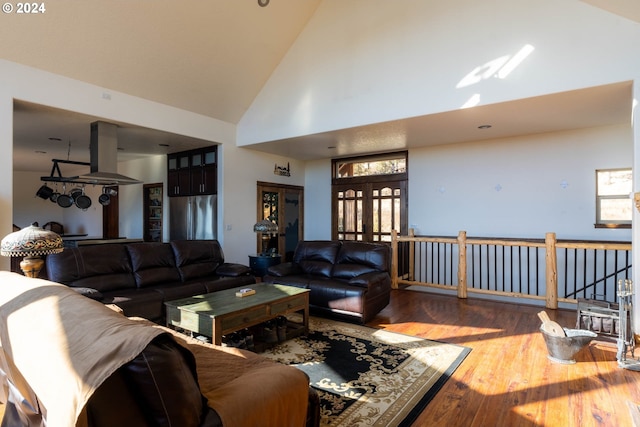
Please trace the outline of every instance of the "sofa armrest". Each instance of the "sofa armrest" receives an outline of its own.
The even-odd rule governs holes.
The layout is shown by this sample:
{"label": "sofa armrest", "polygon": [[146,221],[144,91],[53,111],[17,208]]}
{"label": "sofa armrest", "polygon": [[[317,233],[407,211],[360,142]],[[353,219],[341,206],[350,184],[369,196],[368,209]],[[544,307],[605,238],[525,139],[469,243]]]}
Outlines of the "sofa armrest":
{"label": "sofa armrest", "polygon": [[367,287],[375,283],[388,280],[390,284],[390,275],[386,272],[369,272],[357,276],[350,279],[348,283],[351,285],[355,285],[365,287]]}
{"label": "sofa armrest", "polygon": [[268,274],[272,276],[278,277],[282,277],[291,275],[302,274],[303,272],[299,265],[295,263],[291,262],[287,262],[268,267]]}
{"label": "sofa armrest", "polygon": [[95,289],[86,287],[75,287],[71,286],[70,288],[82,295],[91,299],[99,301],[102,301],[104,297],[102,293]]}
{"label": "sofa armrest", "polygon": [[221,276],[234,277],[243,276],[251,274],[251,270],[250,267],[241,264],[233,263],[224,263],[219,266],[215,269],[216,274]]}

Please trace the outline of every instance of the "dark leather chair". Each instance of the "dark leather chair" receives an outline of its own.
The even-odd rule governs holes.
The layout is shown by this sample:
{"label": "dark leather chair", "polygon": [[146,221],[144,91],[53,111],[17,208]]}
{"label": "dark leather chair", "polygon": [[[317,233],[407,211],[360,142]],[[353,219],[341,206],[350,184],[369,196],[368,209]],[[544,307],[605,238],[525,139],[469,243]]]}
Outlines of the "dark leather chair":
{"label": "dark leather chair", "polygon": [[269,267],[267,275],[263,277],[263,282],[294,286],[309,289],[309,309],[316,314],[364,323],[368,322],[390,302],[391,281],[389,272],[390,260],[390,246],[383,243],[370,243],[350,241],[299,241],[292,261]]}
{"label": "dark leather chair", "polygon": [[60,235],[64,235],[64,227],[63,225],[59,223],[54,221],[51,221],[44,224],[43,229],[52,231]]}

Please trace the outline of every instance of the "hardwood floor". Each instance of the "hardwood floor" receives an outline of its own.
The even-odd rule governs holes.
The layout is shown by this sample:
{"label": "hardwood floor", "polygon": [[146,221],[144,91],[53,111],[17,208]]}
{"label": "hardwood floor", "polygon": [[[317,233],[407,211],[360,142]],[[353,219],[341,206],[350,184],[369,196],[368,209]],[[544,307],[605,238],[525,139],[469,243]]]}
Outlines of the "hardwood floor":
{"label": "hardwood floor", "polygon": [[[413,427],[431,426],[456,427],[515,427],[519,426],[572,427],[604,426],[619,427],[640,426],[633,423],[630,407],[637,408],[640,403],[640,373],[617,367],[615,344],[594,341],[576,356],[577,363],[573,365],[555,364],[548,360],[546,346],[539,330],[540,322],[537,315],[541,307],[494,302],[472,298],[462,300],[452,296],[443,296],[424,291],[393,290],[390,304],[368,325],[406,334],[472,347],[470,354],[420,415]],[[569,328],[575,325],[575,312],[566,310],[545,310],[552,319]],[[0,415],[4,408],[0,404]]]}
{"label": "hardwood floor", "polygon": [[[636,409],[640,403],[640,372],[619,368],[616,359],[616,348],[614,343],[596,340],[576,355],[577,364],[569,365],[553,363],[548,358],[544,340],[539,330],[541,323],[536,314],[545,308],[533,306],[487,301],[472,297],[466,300],[430,293],[425,288],[420,290],[392,290],[391,303],[368,325],[392,331],[471,347],[472,351],[418,418],[412,426],[467,426],[471,427],[518,426],[576,427],[599,426],[634,426],[630,406]],[[551,318],[565,327],[575,328],[576,315],[574,310],[545,310]]]}

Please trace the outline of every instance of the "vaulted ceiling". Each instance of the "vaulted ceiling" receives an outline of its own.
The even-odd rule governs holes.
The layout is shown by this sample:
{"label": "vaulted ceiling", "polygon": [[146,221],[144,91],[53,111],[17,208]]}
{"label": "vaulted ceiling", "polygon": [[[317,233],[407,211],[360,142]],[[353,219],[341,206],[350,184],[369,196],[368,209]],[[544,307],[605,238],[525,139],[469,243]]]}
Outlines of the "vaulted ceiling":
{"label": "vaulted ceiling", "polygon": [[[3,17],[0,36],[4,40],[2,58],[113,90],[233,123],[237,123],[320,4],[321,0],[272,0],[263,8],[254,0],[185,1],[172,3],[145,1],[115,3],[111,0],[95,0],[90,2],[66,1],[46,2],[46,13],[22,19]],[[570,128],[618,123],[629,118],[629,94],[629,86],[621,84],[555,95],[553,99],[543,97],[442,114],[331,132],[261,145],[260,149],[304,159],[327,158],[326,144],[344,144],[343,155],[402,148],[393,146],[393,132],[423,133],[422,144],[456,142],[483,139],[476,126],[461,127],[459,123],[495,124],[486,134],[492,138],[560,130]],[[14,128],[14,169],[19,170],[48,170],[51,157],[66,159],[70,154],[80,162],[88,159],[89,124],[98,118],[17,101]],[[124,160],[142,155],[167,153],[202,145],[202,141],[121,124],[121,146],[125,149],[120,155]],[[640,8],[635,0],[581,0],[587,3],[640,22]],[[527,112],[528,122],[509,120],[514,111]],[[172,147],[160,147],[157,142],[171,137]],[[558,108],[554,113],[545,108],[552,101]],[[34,156],[35,151],[47,151],[45,156]],[[380,141],[373,145],[362,145],[366,141]],[[369,138],[378,134],[385,138]],[[499,120],[504,126],[495,126]]]}

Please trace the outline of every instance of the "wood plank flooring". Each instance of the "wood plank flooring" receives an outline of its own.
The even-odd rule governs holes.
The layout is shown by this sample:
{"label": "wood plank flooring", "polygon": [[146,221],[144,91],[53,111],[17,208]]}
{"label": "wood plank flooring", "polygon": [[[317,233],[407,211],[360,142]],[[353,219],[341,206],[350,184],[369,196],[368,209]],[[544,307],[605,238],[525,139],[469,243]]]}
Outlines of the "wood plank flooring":
{"label": "wood plank flooring", "polygon": [[[615,345],[595,340],[576,356],[577,363],[573,365],[554,364],[547,359],[547,351],[539,329],[540,322],[536,314],[541,307],[487,301],[471,297],[465,300],[421,291],[393,290],[390,304],[368,325],[401,333],[463,345],[472,348],[471,353],[421,414],[413,426],[474,427],[543,427],[587,427],[591,426],[640,427],[633,422],[632,410],[640,405],[640,373],[617,367]],[[575,326],[575,312],[563,310],[546,310],[550,317],[566,327]],[[4,408],[0,404],[0,417]]]}
{"label": "wood plank flooring", "polygon": [[[615,344],[597,339],[575,356],[577,364],[569,365],[553,363],[547,357],[547,349],[539,329],[541,323],[537,315],[541,307],[489,301],[471,297],[465,300],[431,293],[425,289],[420,290],[392,290],[391,303],[368,325],[392,331],[472,347],[471,353],[421,414],[413,426],[460,426],[471,427],[524,426],[573,427],[604,426],[619,427],[634,426],[630,407],[640,405],[640,372],[619,368],[617,364]],[[565,327],[575,328],[576,313],[570,310],[545,310],[551,318]]]}

